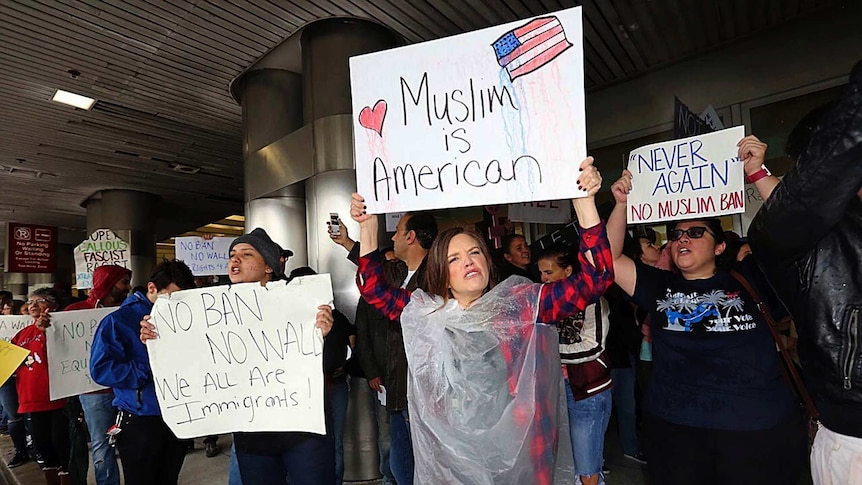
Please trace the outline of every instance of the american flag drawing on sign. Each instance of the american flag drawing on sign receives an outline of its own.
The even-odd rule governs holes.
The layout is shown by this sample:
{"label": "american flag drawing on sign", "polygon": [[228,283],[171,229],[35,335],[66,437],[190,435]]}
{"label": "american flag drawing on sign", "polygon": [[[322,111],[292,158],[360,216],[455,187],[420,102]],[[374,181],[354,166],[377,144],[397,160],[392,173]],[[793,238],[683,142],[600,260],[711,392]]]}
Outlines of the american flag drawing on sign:
{"label": "american flag drawing on sign", "polygon": [[496,54],[499,64],[507,70],[511,80],[534,71],[559,55],[573,45],[566,38],[562,25],[555,16],[534,19],[528,23],[505,34],[492,44]]}

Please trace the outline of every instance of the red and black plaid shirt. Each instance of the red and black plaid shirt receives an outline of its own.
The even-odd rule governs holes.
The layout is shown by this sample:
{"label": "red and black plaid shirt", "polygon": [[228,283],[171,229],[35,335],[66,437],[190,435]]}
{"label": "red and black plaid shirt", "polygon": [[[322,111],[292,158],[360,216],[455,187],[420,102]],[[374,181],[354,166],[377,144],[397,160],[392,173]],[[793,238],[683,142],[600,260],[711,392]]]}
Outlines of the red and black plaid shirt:
{"label": "red and black plaid shirt", "polygon": [[[582,270],[563,280],[542,286],[536,322],[551,324],[585,309],[588,305],[595,302],[613,282],[613,260],[604,222],[580,232],[579,260]],[[557,443],[556,417],[558,402],[547,399],[549,390],[559,386],[559,378],[551,382],[537,382],[535,412],[525,409],[516,418],[522,425],[531,420],[534,428],[530,448],[535,468],[535,485],[552,485],[554,457]],[[376,251],[360,257],[357,282],[362,296],[391,320],[398,320],[403,310],[410,301],[410,291],[389,285],[384,278],[383,256]],[[508,384],[509,391],[514,393],[519,369],[512,369],[512,362],[520,362],[519,356],[525,349],[521,348],[530,339],[512,339],[501,343],[500,349],[506,361],[510,364]],[[558,354],[557,339],[550,348],[539,348],[536,355],[540,358]],[[522,322],[531,322],[534,317],[532,308],[525,308]],[[590,263],[585,255],[591,253],[594,263]],[[525,330],[514,327],[512,333]],[[542,344],[544,339],[535,339]]]}

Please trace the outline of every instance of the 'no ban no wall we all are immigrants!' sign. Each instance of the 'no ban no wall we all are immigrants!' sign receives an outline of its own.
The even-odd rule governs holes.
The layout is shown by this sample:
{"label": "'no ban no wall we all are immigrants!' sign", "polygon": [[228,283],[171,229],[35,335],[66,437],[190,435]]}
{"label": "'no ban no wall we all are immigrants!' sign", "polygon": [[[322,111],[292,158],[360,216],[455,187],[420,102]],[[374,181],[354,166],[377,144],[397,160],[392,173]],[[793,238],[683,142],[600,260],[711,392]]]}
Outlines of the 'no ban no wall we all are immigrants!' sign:
{"label": "'no ban no wall we all are immigrants!' sign", "polygon": [[188,438],[231,432],[274,431],[297,431],[325,434],[324,410],[323,335],[315,325],[318,305],[330,304],[333,298],[330,276],[326,274],[269,283],[264,287],[255,282],[180,291],[158,297],[151,313],[159,338],[146,342],[160,407],[165,422],[178,438]]}
{"label": "'no ban no wall we all are immigrants!' sign", "polygon": [[469,33],[351,58],[350,65],[357,189],[364,197],[370,214],[572,198],[586,194],[577,189],[578,168],[586,153],[582,27],[581,11],[579,7]]}

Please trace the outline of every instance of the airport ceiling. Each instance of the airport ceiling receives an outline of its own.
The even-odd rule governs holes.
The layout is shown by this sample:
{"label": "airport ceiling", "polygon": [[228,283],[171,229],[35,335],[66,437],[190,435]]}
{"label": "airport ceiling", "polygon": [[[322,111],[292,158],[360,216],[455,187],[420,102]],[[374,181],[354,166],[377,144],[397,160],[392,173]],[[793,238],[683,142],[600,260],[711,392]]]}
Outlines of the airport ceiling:
{"label": "airport ceiling", "polygon": [[[594,91],[797,18],[842,5],[842,0],[513,0],[0,0],[0,220],[55,225],[72,229],[86,228],[86,211],[80,204],[101,189],[133,189],[161,195],[160,218],[174,219],[173,230],[181,232],[243,210],[243,168],[241,138],[241,109],[228,93],[229,82],[270,49],[308,22],[334,16],[368,17],[391,28],[412,44],[579,5],[583,5],[586,61],[586,88]],[[57,88],[98,99],[90,112],[49,102]]]}

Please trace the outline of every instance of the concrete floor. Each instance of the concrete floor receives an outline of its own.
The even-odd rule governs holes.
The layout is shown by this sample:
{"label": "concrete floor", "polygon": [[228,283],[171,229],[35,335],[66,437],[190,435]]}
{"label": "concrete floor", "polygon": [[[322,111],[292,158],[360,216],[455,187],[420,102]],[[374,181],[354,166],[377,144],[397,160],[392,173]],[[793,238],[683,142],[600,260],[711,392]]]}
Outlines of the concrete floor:
{"label": "concrete floor", "polygon": [[[196,440],[194,451],[187,454],[179,480],[179,485],[194,485],[207,484],[216,485],[227,484],[229,456],[231,441],[231,435],[224,435],[218,440],[223,452],[212,458],[206,458],[201,440]],[[643,467],[623,457],[617,436],[615,423],[612,418],[606,438],[605,457],[611,472],[606,478],[607,485],[647,485],[648,481]],[[12,443],[8,436],[1,436],[0,441],[0,456],[4,460],[0,465],[0,485],[40,485],[45,483],[42,473],[34,461],[10,470],[4,465],[13,455]],[[88,485],[95,485],[91,465]],[[361,483],[369,485],[381,483],[378,481],[370,482],[350,482],[357,485]],[[800,481],[800,485],[812,483],[807,476]]]}
{"label": "concrete floor", "polygon": [[[227,484],[229,455],[231,440],[229,435],[220,436],[219,443],[223,452],[212,458],[206,458],[201,440],[196,440],[194,451],[187,454],[179,480],[179,485],[198,485],[202,483],[216,485]],[[622,457],[617,440],[613,438],[615,431],[609,429],[606,458],[608,465],[612,471],[605,480],[608,485],[646,485],[642,467]],[[40,485],[45,483],[42,472],[34,461],[10,470],[4,465],[15,454],[9,436],[1,436],[0,441],[0,456],[4,460],[0,467],[0,485]],[[91,464],[88,485],[95,485]],[[370,482],[350,482],[356,484],[361,483],[369,485],[381,483],[378,481]]]}

